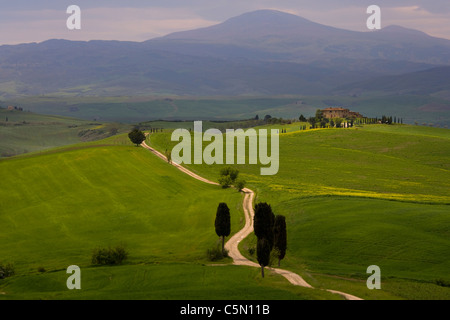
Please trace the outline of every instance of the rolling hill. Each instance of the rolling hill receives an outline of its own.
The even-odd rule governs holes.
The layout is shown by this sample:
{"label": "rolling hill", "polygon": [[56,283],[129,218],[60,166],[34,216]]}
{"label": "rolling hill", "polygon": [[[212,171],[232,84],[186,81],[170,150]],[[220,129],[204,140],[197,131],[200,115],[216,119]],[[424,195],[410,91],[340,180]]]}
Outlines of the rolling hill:
{"label": "rolling hill", "polygon": [[[285,125],[289,132],[280,136],[280,172],[274,176],[259,176],[259,166],[236,165],[249,187],[257,192],[257,201],[269,201],[276,214],[286,215],[288,225],[288,253],[281,266],[300,274],[318,290],[298,288],[273,275],[262,281],[258,280],[259,270],[233,266],[215,267],[207,265],[205,250],[218,243],[214,230],[214,215],[218,201],[227,201],[232,211],[232,233],[242,227],[241,195],[234,190],[208,185],[190,178],[142,148],[131,146],[124,134],[100,141],[69,146],[41,153],[0,160],[1,179],[0,188],[9,191],[1,193],[0,218],[1,262],[14,262],[17,275],[0,281],[0,299],[231,299],[336,299],[319,288],[327,288],[351,293],[366,299],[448,299],[448,258],[448,173],[449,141],[448,130],[424,127],[371,125],[353,129],[330,129],[298,131],[297,124]],[[119,267],[97,267],[90,264],[92,248],[124,243],[130,251],[130,259]],[[77,293],[67,290],[65,267],[78,264],[83,270],[83,290]],[[382,290],[369,291],[365,285],[365,270],[369,264],[380,265],[382,272]],[[189,165],[190,169],[214,181],[221,166]],[[163,151],[167,148],[168,131],[151,135],[150,143]],[[253,260],[254,237],[250,236],[240,244],[240,251]]]}
{"label": "rolling hill", "polygon": [[[263,282],[258,279],[258,270],[232,266],[210,266],[205,252],[220,243],[214,229],[214,220],[218,203],[222,201],[227,203],[231,211],[232,233],[242,226],[242,196],[234,190],[226,190],[200,182],[185,175],[144,149],[133,146],[124,134],[97,142],[78,144],[41,153],[0,160],[1,181],[0,222],[0,237],[2,244],[0,251],[0,263],[14,263],[15,276],[0,280],[0,300],[9,299],[111,299],[160,299],[272,299],[339,299],[339,297],[319,290],[315,291],[294,287],[280,276],[270,276]],[[122,265],[115,267],[96,266],[91,264],[91,255],[94,248],[113,246],[123,243],[129,252],[129,257]],[[66,268],[74,263],[82,269],[82,290],[68,290]]]}
{"label": "rolling hill", "polygon": [[[288,133],[280,135],[280,170],[275,176],[260,176],[259,171],[260,165],[235,165],[250,189],[257,192],[257,201],[269,202],[276,214],[285,215],[288,226],[288,251],[281,267],[297,272],[308,282],[314,286],[341,290],[365,299],[450,299],[449,288],[438,284],[440,279],[448,279],[449,262],[447,258],[449,254],[448,232],[450,221],[448,214],[450,199],[448,195],[450,146],[448,130],[415,126],[404,126],[370,125],[353,129],[325,129],[298,131],[298,123],[284,126],[276,125],[261,128],[286,128]],[[380,266],[382,273],[382,290],[371,291],[366,288],[366,268],[372,264]],[[212,179],[218,175],[221,165],[197,165],[189,164],[188,168],[203,176]],[[169,132],[155,134],[150,140],[153,146],[163,150],[170,147]],[[250,235],[240,246],[241,252],[251,259],[256,259],[253,253],[257,241]]]}
{"label": "rolling hill", "polygon": [[25,96],[55,93],[71,96],[95,95],[102,96],[165,94],[192,95],[226,95],[321,94],[328,93],[337,86],[378,76],[402,74],[450,64],[450,41],[431,37],[423,33],[398,27],[388,27],[378,32],[355,32],[321,25],[294,15],[272,10],[260,10],[232,18],[220,24],[202,29],[175,33],[163,37],[142,42],[49,40],[39,43],[0,46],[0,95],[3,99]]}
{"label": "rolling hill", "polygon": [[360,94],[374,92],[386,94],[392,94],[403,95],[407,94],[422,95],[430,95],[450,90],[450,69],[449,65],[444,67],[438,67],[406,74],[391,76],[384,76],[365,81],[342,86],[336,89],[337,92],[356,93]]}
{"label": "rolling hill", "polygon": [[39,114],[27,111],[11,110],[0,108],[0,158],[14,156],[24,153],[35,152],[85,141],[91,141],[103,139],[110,136],[128,131],[132,126],[118,123],[103,123],[95,121],[90,121],[68,117],[56,116]]}

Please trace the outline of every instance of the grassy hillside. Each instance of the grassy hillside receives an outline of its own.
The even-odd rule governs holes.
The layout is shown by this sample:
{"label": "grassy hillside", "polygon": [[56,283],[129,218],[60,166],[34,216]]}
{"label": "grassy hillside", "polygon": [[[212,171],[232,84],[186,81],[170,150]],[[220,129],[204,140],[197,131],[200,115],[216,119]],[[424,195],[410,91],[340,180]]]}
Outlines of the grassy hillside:
{"label": "grassy hillside", "polygon": [[[104,140],[54,149],[47,152],[0,160],[0,230],[0,263],[13,263],[16,275],[0,281],[0,299],[220,299],[334,299],[339,297],[323,291],[292,287],[283,277],[270,275],[262,282],[257,269],[230,266],[222,267],[207,266],[206,250],[217,246],[218,238],[214,230],[215,213],[219,202],[226,202],[231,209],[232,233],[243,225],[242,196],[235,190],[226,190],[200,182],[178,171],[143,148],[132,146],[127,137],[122,135]],[[129,258],[121,267],[98,267],[91,265],[91,253],[94,248],[112,246],[123,243],[129,252]],[[66,268],[74,263],[82,269],[82,290],[69,291],[66,287]],[[220,263],[231,262],[228,258]]]}
{"label": "grassy hillside", "polygon": [[[301,274],[314,285],[345,291],[364,298],[450,299],[450,288],[436,285],[436,280],[441,278],[448,282],[450,247],[449,189],[450,185],[450,132],[445,129],[414,126],[399,126],[373,125],[352,129],[325,129],[300,131],[292,124],[285,127],[289,133],[280,135],[280,168],[278,174],[271,176],[259,176],[259,165],[235,165],[240,171],[248,186],[257,192],[257,201],[265,201],[271,204],[276,214],[286,215],[288,226],[288,251],[284,266]],[[379,265],[382,273],[382,290],[367,290],[365,283],[367,278],[366,269],[371,264]],[[217,179],[220,166],[187,165],[193,170],[212,179]],[[155,134],[151,139],[153,145],[166,148],[170,140],[170,133]],[[251,236],[240,245],[243,253],[254,259],[247,250],[255,247],[255,238]]]}
{"label": "grassy hillside", "polygon": [[333,106],[345,106],[366,116],[380,118],[383,114],[403,118],[404,123],[411,124],[415,123],[445,127],[450,125],[450,99],[443,94],[434,96],[409,94],[401,95],[391,95],[384,93],[372,93],[358,96],[348,95],[320,96],[303,95],[228,97],[198,97],[163,95],[135,97],[124,96],[112,97],[80,97],[72,95],[38,96],[30,96],[9,101],[2,103],[22,106],[26,109],[34,112],[80,118],[91,121],[95,120],[100,121],[134,123],[160,119],[171,120],[238,120],[254,118],[257,114],[261,120],[267,114],[273,117],[289,119],[298,119],[301,113],[306,117],[314,116],[317,109]]}
{"label": "grassy hillside", "polygon": [[102,139],[115,134],[126,131],[131,126],[114,123],[102,123],[95,121],[90,121],[60,116],[45,115],[24,111],[0,109],[0,157],[7,157],[25,153],[49,149],[60,146],[82,142]]}

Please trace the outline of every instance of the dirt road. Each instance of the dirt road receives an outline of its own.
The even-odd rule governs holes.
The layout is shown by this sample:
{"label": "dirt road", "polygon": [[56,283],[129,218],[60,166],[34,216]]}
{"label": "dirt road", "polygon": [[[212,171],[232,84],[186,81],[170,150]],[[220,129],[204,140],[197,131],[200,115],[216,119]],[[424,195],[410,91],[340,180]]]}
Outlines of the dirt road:
{"label": "dirt road", "polygon": [[[243,206],[245,218],[245,223],[244,227],[230,238],[225,245],[225,249],[228,250],[228,255],[232,258],[235,265],[242,265],[260,268],[260,265],[245,258],[240,252],[238,248],[240,242],[250,234],[253,230],[253,220],[254,212],[253,208],[254,192],[247,188],[243,188],[244,195]],[[287,279],[292,284],[304,287],[314,288],[309,284],[299,275],[290,271],[277,268],[267,268],[271,271],[281,275]],[[215,185],[219,185],[219,184],[204,178],[196,174],[176,163],[172,162],[170,163],[181,171],[190,176],[203,182]],[[167,162],[167,159],[165,155],[147,145],[145,141],[140,145],[160,158]],[[341,295],[348,300],[362,300],[362,299],[352,295],[338,291],[332,290],[326,290],[332,293]]]}

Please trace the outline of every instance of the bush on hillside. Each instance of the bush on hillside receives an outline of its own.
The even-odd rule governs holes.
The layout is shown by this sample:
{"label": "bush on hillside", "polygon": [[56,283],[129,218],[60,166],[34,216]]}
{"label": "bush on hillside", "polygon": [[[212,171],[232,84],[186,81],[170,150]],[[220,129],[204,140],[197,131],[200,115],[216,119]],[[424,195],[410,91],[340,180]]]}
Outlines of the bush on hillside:
{"label": "bush on hillside", "polygon": [[222,248],[220,246],[216,246],[210,249],[207,249],[206,255],[208,260],[211,261],[217,261],[222,259],[226,257],[228,257],[228,252],[227,250],[223,250],[222,252]]}
{"label": "bush on hillside", "polygon": [[119,245],[114,248],[109,247],[107,248],[97,248],[93,250],[92,256],[91,260],[92,264],[105,265],[116,265],[120,264],[128,257],[128,253],[124,246]]}
{"label": "bush on hillside", "polygon": [[13,264],[9,263],[4,265],[2,264],[0,264],[0,279],[3,279],[11,276],[15,274],[14,268]]}
{"label": "bush on hillside", "polygon": [[228,176],[221,176],[218,180],[219,184],[223,187],[221,188],[228,188],[233,182],[230,176],[226,175]]}
{"label": "bush on hillside", "polygon": [[219,184],[224,188],[226,188],[233,184],[236,180],[240,172],[236,169],[231,167],[226,167],[220,170],[220,176],[218,180]]}
{"label": "bush on hillside", "polygon": [[137,129],[135,129],[130,132],[129,132],[128,136],[132,143],[133,143],[137,146],[141,144],[146,138],[145,134],[141,131]]}
{"label": "bush on hillside", "polygon": [[245,185],[246,182],[243,180],[237,180],[235,184],[235,185],[239,192],[240,191],[243,189],[244,189]]}

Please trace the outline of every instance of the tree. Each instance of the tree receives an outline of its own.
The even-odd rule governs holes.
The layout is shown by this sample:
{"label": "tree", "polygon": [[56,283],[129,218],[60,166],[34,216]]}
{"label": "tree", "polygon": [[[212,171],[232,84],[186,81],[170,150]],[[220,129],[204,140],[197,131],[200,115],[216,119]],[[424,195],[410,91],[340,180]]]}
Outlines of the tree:
{"label": "tree", "polygon": [[306,122],[307,120],[303,115],[302,113],[299,118],[299,121],[302,122]]}
{"label": "tree", "polygon": [[317,109],[315,115],[315,117],[317,122],[321,122],[323,119],[323,111],[321,109]]}
{"label": "tree", "polygon": [[220,176],[218,180],[219,184],[223,187],[221,188],[228,188],[233,182],[229,175],[225,175],[227,176]]}
{"label": "tree", "polygon": [[257,240],[257,258],[258,262],[261,267],[262,278],[263,277],[264,279],[264,267],[268,265],[269,265],[271,248],[270,249],[270,244],[268,240],[264,238],[262,238]]}
{"label": "tree", "polygon": [[141,131],[138,129],[133,129],[128,135],[128,136],[132,143],[136,144],[136,146],[139,146],[146,138],[145,134]]}
{"label": "tree", "polygon": [[314,130],[316,122],[316,118],[314,117],[309,117],[307,121],[311,124],[311,128],[313,128]]}
{"label": "tree", "polygon": [[270,115],[265,115],[264,120],[265,121],[267,121],[272,118]]}
{"label": "tree", "polygon": [[239,171],[237,169],[230,167],[226,167],[222,169],[221,168],[220,175],[223,176],[229,175],[232,180],[232,181],[236,180],[239,174]]}
{"label": "tree", "polygon": [[245,183],[245,181],[241,179],[242,180],[237,180],[235,184],[237,189],[239,190],[237,191],[242,191],[240,190],[244,189],[246,181]]}
{"label": "tree", "polygon": [[231,167],[226,167],[220,170],[220,176],[218,180],[222,187],[226,188],[233,184],[236,180],[240,172],[236,169]]}
{"label": "tree", "polygon": [[287,246],[287,240],[286,223],[285,216],[281,215],[276,215],[275,217],[273,230],[274,238],[274,248],[277,252],[278,264],[279,267],[280,265],[280,261],[285,257]]}
{"label": "tree", "polygon": [[274,215],[270,205],[266,203],[259,203],[255,205],[254,214],[254,232],[257,238],[260,239],[265,238],[269,243],[271,252],[273,245],[273,235]]}
{"label": "tree", "polygon": [[217,235],[222,238],[222,253],[225,254],[224,244],[224,240],[226,236],[229,236],[231,230],[230,215],[230,211],[226,203],[219,203],[219,205],[217,209],[215,223],[215,230]]}

